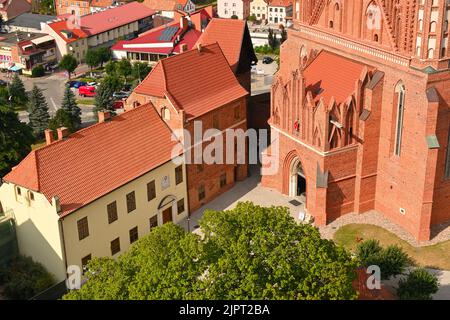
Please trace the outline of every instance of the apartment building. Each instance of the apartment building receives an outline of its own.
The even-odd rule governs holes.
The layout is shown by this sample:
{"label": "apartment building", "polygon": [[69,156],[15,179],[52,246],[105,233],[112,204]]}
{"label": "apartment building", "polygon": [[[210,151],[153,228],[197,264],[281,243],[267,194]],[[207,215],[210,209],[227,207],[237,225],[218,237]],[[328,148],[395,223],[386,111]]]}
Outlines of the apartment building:
{"label": "apartment building", "polygon": [[105,47],[110,47],[120,38],[130,39],[135,37],[140,33],[149,30],[152,26],[154,11],[137,2],[133,2],[102,11],[97,13],[93,13],[83,16],[79,19],[66,18],[49,24],[42,29],[56,40],[58,59],[67,54],[72,54],[78,61],[83,62],[88,48]]}
{"label": "apartment building", "polygon": [[251,5],[250,10],[250,16],[254,15],[258,21],[264,21],[268,19],[268,7],[267,0],[253,0],[250,5]]}
{"label": "apartment building", "polygon": [[93,257],[116,257],[128,249],[136,240],[149,232],[152,227],[171,221],[176,223],[187,217],[188,210],[186,184],[186,172],[182,157],[172,151],[178,143],[167,126],[151,104],[145,104],[112,118],[105,112],[99,113],[99,123],[70,135],[65,128],[58,128],[58,140],[54,139],[51,131],[46,131],[47,145],[30,153],[22,162],[3,178],[3,183],[0,187],[0,208],[14,219],[20,253],[31,257],[42,264],[59,280],[65,280],[67,267],[73,265],[82,267]]}
{"label": "apartment building", "polygon": [[[223,158],[217,163],[205,163],[205,158],[201,156],[212,141],[203,135],[207,129],[217,129],[221,134],[228,129],[247,129],[247,106],[246,99],[248,92],[240,85],[230,67],[219,45],[216,43],[203,46],[199,44],[196,49],[190,50],[168,58],[160,60],[147,77],[136,88],[127,100],[127,108],[131,109],[139,105],[151,102],[167,125],[178,135],[186,148],[185,156],[190,160],[186,164],[189,207],[191,212],[231,188],[235,182],[246,178],[248,173],[247,162],[239,164],[237,152],[230,156],[232,161],[225,161],[227,152],[225,142],[222,149]],[[200,159],[194,159],[194,145],[198,145],[200,149]],[[243,145],[245,151],[241,153],[247,159],[248,151]],[[201,128],[195,127],[201,124]]]}
{"label": "apartment building", "polygon": [[57,60],[55,40],[47,34],[17,31],[10,33],[2,34],[0,38],[0,68],[12,71],[19,72],[26,74],[31,74],[33,68],[39,65],[41,65],[45,67],[56,63]]}
{"label": "apartment building", "polygon": [[217,13],[220,18],[229,18],[236,17],[237,19],[246,20],[250,14],[250,4],[251,0],[217,0]]}
{"label": "apartment building", "polygon": [[274,24],[280,24],[286,26],[287,24],[287,18],[292,18],[293,6],[292,0],[274,0],[269,2],[267,10],[268,10],[268,22]]}

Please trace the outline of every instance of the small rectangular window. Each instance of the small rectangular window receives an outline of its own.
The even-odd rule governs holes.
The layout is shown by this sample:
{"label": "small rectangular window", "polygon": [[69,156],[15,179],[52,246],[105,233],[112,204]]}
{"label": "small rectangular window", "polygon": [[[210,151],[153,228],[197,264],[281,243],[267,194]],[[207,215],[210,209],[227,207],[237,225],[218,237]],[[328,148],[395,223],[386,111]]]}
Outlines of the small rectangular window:
{"label": "small rectangular window", "polygon": [[156,215],[150,218],[150,229],[151,229],[158,226],[158,222],[157,215]]}
{"label": "small rectangular window", "polygon": [[131,244],[138,240],[138,228],[137,226],[133,228],[129,231],[130,243]]}
{"label": "small rectangular window", "polygon": [[80,241],[89,236],[89,232],[88,221],[87,217],[85,217],[77,221],[78,232],[79,238]]}
{"label": "small rectangular window", "polygon": [[182,165],[181,165],[177,167],[176,166],[175,171],[176,185],[177,185],[183,182],[183,172]]}
{"label": "small rectangular window", "polygon": [[226,173],[223,173],[220,177],[220,188],[221,188],[225,187],[227,183],[227,179],[225,178],[227,178]]}
{"label": "small rectangular window", "polygon": [[18,187],[17,187],[16,191],[17,189],[17,193],[20,197],[21,193],[21,189],[22,188]]}
{"label": "small rectangular window", "polygon": [[199,186],[198,191],[198,197],[199,201],[203,200],[205,197],[205,187],[203,184]]}
{"label": "small rectangular window", "polygon": [[135,192],[133,191],[126,195],[127,209],[128,214],[136,209],[136,205]]}
{"label": "small rectangular window", "polygon": [[30,193],[30,200],[33,201],[35,200],[34,193],[30,191],[29,195]]}
{"label": "small rectangular window", "polygon": [[156,198],[156,188],[155,181],[153,180],[147,184],[147,193],[148,201],[150,201]]}
{"label": "small rectangular window", "polygon": [[120,252],[120,238],[117,238],[112,241],[111,242],[111,255],[115,255],[116,253]]}
{"label": "small rectangular window", "polygon": [[90,254],[86,256],[81,259],[81,261],[82,269],[85,270],[86,268],[86,266],[91,259],[92,259],[91,254]]}
{"label": "small rectangular window", "polygon": [[108,223],[110,224],[117,220],[118,220],[117,206],[117,202],[115,201],[107,205]]}
{"label": "small rectangular window", "polygon": [[184,198],[177,201],[177,213],[179,214],[183,213],[185,209],[184,204]]}

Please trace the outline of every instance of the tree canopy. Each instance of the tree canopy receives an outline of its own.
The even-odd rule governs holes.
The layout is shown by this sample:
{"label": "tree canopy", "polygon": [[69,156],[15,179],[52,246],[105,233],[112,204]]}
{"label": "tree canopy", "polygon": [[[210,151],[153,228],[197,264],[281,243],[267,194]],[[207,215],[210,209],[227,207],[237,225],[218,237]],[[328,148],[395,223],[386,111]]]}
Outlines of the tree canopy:
{"label": "tree canopy", "polygon": [[66,86],[61,106],[61,109],[65,111],[69,117],[70,118],[71,128],[71,132],[73,132],[77,130],[81,127],[81,110],[77,104],[75,96],[69,86]]}
{"label": "tree canopy", "polygon": [[59,65],[60,68],[67,71],[70,79],[71,74],[75,71],[75,70],[78,65],[78,63],[76,59],[71,54],[67,54],[62,57],[60,62]]}
{"label": "tree canopy", "polygon": [[95,118],[97,115],[98,111],[107,110],[111,111],[112,114],[115,114],[115,110],[113,106],[114,99],[113,96],[115,89],[114,85],[115,81],[103,81],[98,87],[96,93],[94,102],[95,106],[93,110]]}
{"label": "tree canopy", "polygon": [[95,49],[88,49],[86,53],[85,60],[86,64],[92,69],[94,67],[98,66],[100,63],[100,57],[99,52]]}
{"label": "tree canopy", "polygon": [[40,88],[34,85],[30,95],[30,98],[28,104],[29,121],[29,125],[33,130],[34,133],[37,138],[43,136],[44,130],[48,128],[48,124],[50,119],[47,102]]}
{"label": "tree canopy", "polygon": [[28,97],[26,93],[24,85],[17,73],[16,73],[13,78],[9,87],[9,93],[12,99],[12,102],[14,106],[25,106],[28,101]]}
{"label": "tree canopy", "polygon": [[31,145],[35,140],[31,128],[25,124],[19,121],[17,114],[11,110],[7,105],[0,105],[0,177],[2,177],[11,170],[11,168],[18,164],[31,150]]}
{"label": "tree canopy", "polygon": [[264,208],[247,202],[238,204],[235,209],[226,211],[206,211],[200,222],[203,237],[187,232],[180,227],[170,223],[152,229],[150,233],[134,244],[131,249],[116,260],[108,258],[94,258],[88,265],[88,282],[79,290],[71,291],[64,299],[281,299],[356,299],[356,293],[351,284],[356,276],[356,264],[344,249],[335,245],[332,241],[321,239],[318,230],[310,225],[297,223],[290,215],[287,208],[277,207]]}

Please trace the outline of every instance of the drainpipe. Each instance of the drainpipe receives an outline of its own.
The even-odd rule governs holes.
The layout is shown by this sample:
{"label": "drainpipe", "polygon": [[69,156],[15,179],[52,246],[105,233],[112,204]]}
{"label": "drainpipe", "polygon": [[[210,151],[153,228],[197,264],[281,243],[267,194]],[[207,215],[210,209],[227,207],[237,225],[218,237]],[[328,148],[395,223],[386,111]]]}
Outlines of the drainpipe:
{"label": "drainpipe", "polygon": [[60,218],[58,221],[60,229],[62,246],[62,250],[64,263],[65,269],[66,277],[67,279],[67,269],[68,267],[67,262],[66,249],[64,233],[63,222],[64,219]]}

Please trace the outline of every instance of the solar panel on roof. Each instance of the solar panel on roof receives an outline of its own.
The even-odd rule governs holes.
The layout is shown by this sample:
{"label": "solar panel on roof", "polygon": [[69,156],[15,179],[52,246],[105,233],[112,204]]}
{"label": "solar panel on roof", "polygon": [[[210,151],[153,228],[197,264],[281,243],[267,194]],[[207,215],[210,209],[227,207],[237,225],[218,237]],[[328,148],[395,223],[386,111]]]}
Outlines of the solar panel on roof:
{"label": "solar panel on roof", "polygon": [[178,26],[169,26],[171,27],[166,27],[161,34],[158,39],[158,40],[163,41],[168,41],[172,39],[172,38],[178,30]]}

